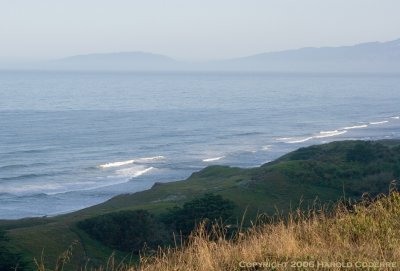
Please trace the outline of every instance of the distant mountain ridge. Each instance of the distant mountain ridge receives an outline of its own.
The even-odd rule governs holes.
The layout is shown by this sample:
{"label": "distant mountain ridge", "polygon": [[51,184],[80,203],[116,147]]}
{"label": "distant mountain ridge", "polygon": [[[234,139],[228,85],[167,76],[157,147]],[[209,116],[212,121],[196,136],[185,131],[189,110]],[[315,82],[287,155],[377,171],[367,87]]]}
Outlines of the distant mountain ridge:
{"label": "distant mountain ridge", "polygon": [[109,71],[140,70],[148,71],[157,70],[166,70],[179,68],[181,63],[178,62],[164,55],[144,52],[119,52],[117,53],[107,53],[91,54],[72,56],[46,63],[45,65],[50,68],[72,70],[111,70]]}
{"label": "distant mountain ridge", "polygon": [[218,62],[216,66],[228,70],[273,71],[296,72],[302,71],[303,72],[339,72],[343,71],[348,72],[396,72],[400,71],[400,39],[387,42],[375,42],[363,43],[351,46],[331,47],[307,47],[299,49],[257,54],[245,57],[227,60]]}
{"label": "distant mountain ridge", "polygon": [[350,46],[330,47],[308,47],[290,50],[262,53],[244,57],[200,63],[190,63],[179,61],[164,55],[144,52],[127,52],[92,54],[73,56],[51,61],[29,65],[25,69],[57,70],[96,71],[213,71],[256,72],[374,72],[395,73],[400,72],[400,39],[386,42],[369,42]]}

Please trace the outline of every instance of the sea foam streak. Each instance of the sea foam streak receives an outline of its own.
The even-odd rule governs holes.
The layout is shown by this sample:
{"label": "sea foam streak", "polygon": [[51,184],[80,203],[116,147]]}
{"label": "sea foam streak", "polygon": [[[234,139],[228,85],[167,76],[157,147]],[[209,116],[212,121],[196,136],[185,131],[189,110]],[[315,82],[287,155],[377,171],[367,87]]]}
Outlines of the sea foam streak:
{"label": "sea foam streak", "polygon": [[400,119],[400,116],[392,116],[394,117],[390,117],[393,119]]}
{"label": "sea foam streak", "polygon": [[302,143],[310,140],[315,139],[330,137],[341,135],[347,133],[347,131],[346,130],[342,131],[338,130],[335,130],[331,131],[322,131],[317,135],[306,137],[300,138],[293,138],[295,137],[289,138],[280,138],[276,140],[281,141],[285,142],[283,143],[291,144]]}
{"label": "sea foam streak", "polygon": [[222,157],[217,157],[205,159],[201,160],[204,162],[208,162],[217,161],[222,159],[226,156],[220,156]]}
{"label": "sea foam streak", "polygon": [[336,133],[340,132],[337,130],[332,130],[334,131],[321,131],[320,134],[328,134]]}
{"label": "sea foam streak", "polygon": [[315,136],[315,138],[322,138],[335,136],[340,135],[347,133],[346,129],[345,131],[340,131],[336,130],[334,131],[324,132],[320,132],[320,135]]}
{"label": "sea foam streak", "polygon": [[371,125],[376,125],[388,123],[390,121],[385,120],[385,121],[374,122],[370,122]]}
{"label": "sea foam streak", "polygon": [[272,146],[270,145],[265,145],[267,146],[263,146],[262,149],[263,151],[267,151],[271,149]]}
{"label": "sea foam streak", "polygon": [[284,141],[294,139],[290,137],[281,137],[283,138],[278,138],[275,140],[280,141]]}
{"label": "sea foam streak", "polygon": [[134,178],[134,177],[138,177],[154,169],[154,167],[150,167],[146,168],[145,167],[137,166],[138,167],[134,167],[117,170],[116,173],[120,175],[127,176]]}
{"label": "sea foam streak", "polygon": [[365,124],[362,125],[358,125],[346,127],[343,128],[343,130],[348,130],[355,129],[366,128],[369,126]]}
{"label": "sea foam streak", "polygon": [[312,137],[305,137],[307,138],[292,139],[294,140],[287,141],[284,143],[293,144],[298,143],[302,143],[310,140],[314,138]]}
{"label": "sea foam streak", "polygon": [[24,184],[20,186],[17,187],[15,186],[0,188],[0,193],[11,193],[9,194],[18,193],[22,193],[26,192],[33,193],[33,192],[38,193],[38,192],[45,193],[42,191],[48,191],[61,189],[64,187],[60,184],[59,184],[37,183],[39,184]]}
{"label": "sea foam streak", "polygon": [[122,166],[129,164],[132,164],[136,161],[134,160],[126,160],[128,161],[114,162],[103,164],[98,167],[103,168],[119,167]]}
{"label": "sea foam streak", "polygon": [[139,161],[149,161],[158,160],[162,160],[166,158],[163,156],[153,156],[155,157],[150,157],[140,158]]}
{"label": "sea foam streak", "polygon": [[278,138],[275,140],[290,144],[299,143],[305,142],[312,139],[314,137],[307,137],[303,138],[297,137],[285,137],[281,138]]}

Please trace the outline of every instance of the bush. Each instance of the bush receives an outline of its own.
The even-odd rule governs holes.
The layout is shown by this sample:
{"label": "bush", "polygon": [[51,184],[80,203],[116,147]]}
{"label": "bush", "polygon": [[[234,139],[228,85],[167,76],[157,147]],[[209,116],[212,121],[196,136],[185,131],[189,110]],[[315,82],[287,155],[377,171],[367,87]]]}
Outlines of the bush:
{"label": "bush", "polygon": [[170,210],[158,219],[146,210],[124,211],[103,215],[78,222],[78,227],[85,231],[91,238],[99,241],[110,248],[137,253],[145,247],[155,249],[159,246],[163,246],[172,244],[173,238],[173,232],[181,234],[186,238],[196,226],[196,225],[205,220],[212,222],[219,220],[225,221],[233,216],[234,204],[229,200],[223,199],[220,195],[206,194],[204,196],[185,203],[182,207],[176,207]]}
{"label": "bush", "polygon": [[189,235],[196,225],[205,220],[212,222],[221,220],[224,221],[232,217],[235,206],[233,202],[223,198],[219,195],[210,194],[206,194],[201,197],[185,203],[182,207],[176,207],[170,210],[169,211],[164,218],[164,222],[178,232],[185,236]]}
{"label": "bush", "polygon": [[8,239],[4,231],[0,229],[0,270],[4,271],[8,270],[12,270],[16,271],[21,270],[29,270],[28,264],[23,260],[21,255],[17,253],[13,252],[9,249]]}
{"label": "bush", "polygon": [[93,238],[99,241],[105,245],[111,248],[138,253],[145,245],[150,248],[154,248],[165,243],[168,239],[164,225],[156,220],[154,216],[147,211],[143,210],[137,210],[135,211],[123,211],[104,215],[84,220],[78,223],[78,227],[82,229],[86,232]]}
{"label": "bush", "polygon": [[362,163],[368,163],[375,159],[375,149],[370,142],[363,142],[355,145],[354,148],[350,149],[347,153],[347,160],[350,161]]}

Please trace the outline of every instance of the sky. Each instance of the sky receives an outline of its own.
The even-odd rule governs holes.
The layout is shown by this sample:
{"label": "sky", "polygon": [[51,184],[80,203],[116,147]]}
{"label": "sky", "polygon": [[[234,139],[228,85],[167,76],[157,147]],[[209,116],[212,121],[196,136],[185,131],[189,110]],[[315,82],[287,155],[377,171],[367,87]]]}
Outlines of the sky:
{"label": "sky", "polygon": [[400,38],[400,1],[396,0],[197,0],[34,0],[0,0],[0,61],[17,61],[54,59],[81,54],[129,51],[139,51],[163,54],[179,60],[194,61],[204,61],[245,56],[265,52],[293,49],[310,46],[316,47],[349,45],[372,41],[387,41]]}

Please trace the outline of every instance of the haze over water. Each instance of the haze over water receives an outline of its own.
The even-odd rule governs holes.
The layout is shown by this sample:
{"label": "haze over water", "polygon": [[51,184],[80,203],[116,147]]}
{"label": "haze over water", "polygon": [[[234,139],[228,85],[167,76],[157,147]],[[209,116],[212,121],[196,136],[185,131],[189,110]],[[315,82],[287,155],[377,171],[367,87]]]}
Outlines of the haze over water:
{"label": "haze over water", "polygon": [[336,140],[400,138],[400,124],[399,93],[400,79],[398,75],[302,74],[232,73],[166,73],[50,72],[0,72],[0,218],[52,215],[79,209],[102,202],[118,194],[148,189],[156,182],[165,182],[183,179],[210,164],[218,164],[245,167],[257,166],[299,147]]}

